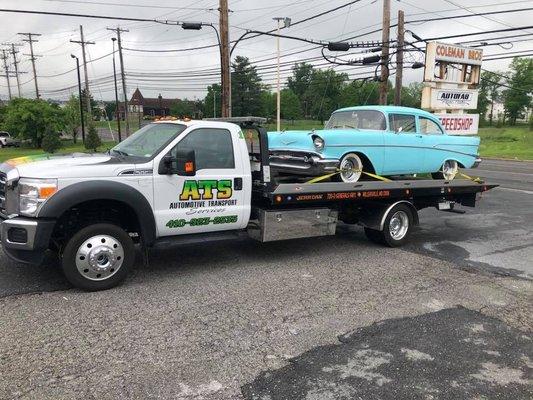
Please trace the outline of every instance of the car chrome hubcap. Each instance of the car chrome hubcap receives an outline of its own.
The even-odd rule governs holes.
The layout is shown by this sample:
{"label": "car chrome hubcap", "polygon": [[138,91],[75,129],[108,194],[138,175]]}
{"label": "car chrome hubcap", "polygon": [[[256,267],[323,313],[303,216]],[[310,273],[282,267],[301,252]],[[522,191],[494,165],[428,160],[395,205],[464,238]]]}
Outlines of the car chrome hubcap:
{"label": "car chrome hubcap", "polygon": [[78,249],[76,255],[76,266],[80,274],[84,277],[90,280],[98,281],[107,279],[113,275],[119,270],[123,263],[124,257],[124,251],[120,242],[111,236],[105,235],[98,235],[90,238],[83,242]]}
{"label": "car chrome hubcap", "polygon": [[456,161],[453,161],[449,160],[444,163],[443,168],[443,177],[447,180],[453,180],[455,177],[458,171],[458,166]]}
{"label": "car chrome hubcap", "polygon": [[357,182],[361,175],[362,168],[362,164],[360,160],[353,156],[346,156],[342,161],[340,165],[341,177],[344,182]]}
{"label": "car chrome hubcap", "polygon": [[395,240],[401,240],[406,234],[408,230],[409,226],[409,219],[405,211],[398,211],[392,215],[389,225],[389,230],[391,237]]}

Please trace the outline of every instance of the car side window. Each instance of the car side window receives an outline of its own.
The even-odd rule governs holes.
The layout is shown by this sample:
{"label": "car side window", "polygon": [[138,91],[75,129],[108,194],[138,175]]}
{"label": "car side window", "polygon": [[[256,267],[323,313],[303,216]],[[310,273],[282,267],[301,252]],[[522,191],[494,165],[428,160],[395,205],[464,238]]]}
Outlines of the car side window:
{"label": "car side window", "polygon": [[395,132],[409,132],[416,133],[416,119],[414,115],[404,114],[389,114],[389,121],[390,129]]}
{"label": "car side window", "polygon": [[205,128],[199,128],[189,132],[178,144],[171,152],[175,157],[178,149],[187,151],[190,150],[195,150],[196,166],[196,170],[207,169],[233,169],[235,166],[232,137],[230,131],[225,129]]}
{"label": "car side window", "polygon": [[443,134],[443,132],[440,126],[434,121],[428,118],[423,117],[419,117],[420,131],[421,133],[426,134]]}

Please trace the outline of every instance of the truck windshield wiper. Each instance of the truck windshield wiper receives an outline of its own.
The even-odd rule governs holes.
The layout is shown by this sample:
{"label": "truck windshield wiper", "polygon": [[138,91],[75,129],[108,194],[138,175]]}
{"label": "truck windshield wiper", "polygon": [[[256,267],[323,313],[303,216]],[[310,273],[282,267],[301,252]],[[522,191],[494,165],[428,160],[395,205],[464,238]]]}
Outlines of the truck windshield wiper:
{"label": "truck windshield wiper", "polygon": [[128,156],[130,155],[126,152],[120,150],[112,149],[111,150],[111,151],[123,156]]}

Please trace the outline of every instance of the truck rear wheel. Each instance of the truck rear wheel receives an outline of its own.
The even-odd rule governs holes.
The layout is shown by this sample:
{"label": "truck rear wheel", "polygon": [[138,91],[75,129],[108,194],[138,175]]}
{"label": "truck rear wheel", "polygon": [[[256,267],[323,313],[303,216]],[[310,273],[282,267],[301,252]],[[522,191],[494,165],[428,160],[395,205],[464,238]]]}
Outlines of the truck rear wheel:
{"label": "truck rear wheel", "polygon": [[101,223],[88,226],[78,231],[67,243],[64,249],[61,262],[63,271],[68,281],[73,285],[84,290],[93,291],[109,289],[117,285],[124,280],[135,261],[135,250],[133,242],[128,233],[115,224]]}
{"label": "truck rear wheel", "polygon": [[398,204],[388,212],[383,225],[383,230],[375,230],[365,227],[365,233],[368,239],[373,242],[391,247],[399,247],[406,243],[411,233],[414,220],[413,212],[410,207],[404,204]]}

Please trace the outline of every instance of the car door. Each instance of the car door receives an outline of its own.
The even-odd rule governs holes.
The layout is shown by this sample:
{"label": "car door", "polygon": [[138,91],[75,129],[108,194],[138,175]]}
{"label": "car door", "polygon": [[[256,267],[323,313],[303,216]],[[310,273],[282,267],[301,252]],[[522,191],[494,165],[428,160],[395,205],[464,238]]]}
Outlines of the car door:
{"label": "car door", "polygon": [[384,144],[385,142],[384,175],[405,174],[411,174],[420,172],[424,165],[425,152],[424,147],[423,135],[418,133],[416,115],[408,113],[390,113],[388,117],[389,121],[389,128],[385,134]]}
{"label": "car door", "polygon": [[424,162],[424,168],[425,172],[435,172],[440,168],[447,157],[447,151],[445,151],[445,144],[443,140],[446,139],[442,127],[433,120],[427,117],[419,116],[419,128],[426,146],[426,150]]}
{"label": "car door", "polygon": [[154,181],[154,204],[158,236],[164,236],[236,229],[243,228],[246,224],[246,212],[250,208],[245,204],[245,192],[243,188],[243,167],[238,140],[238,132],[233,132],[228,129],[198,127],[184,133],[177,144],[167,153],[176,158],[179,153],[194,151],[194,167],[192,160],[190,164],[194,171],[192,176],[156,173]]}

